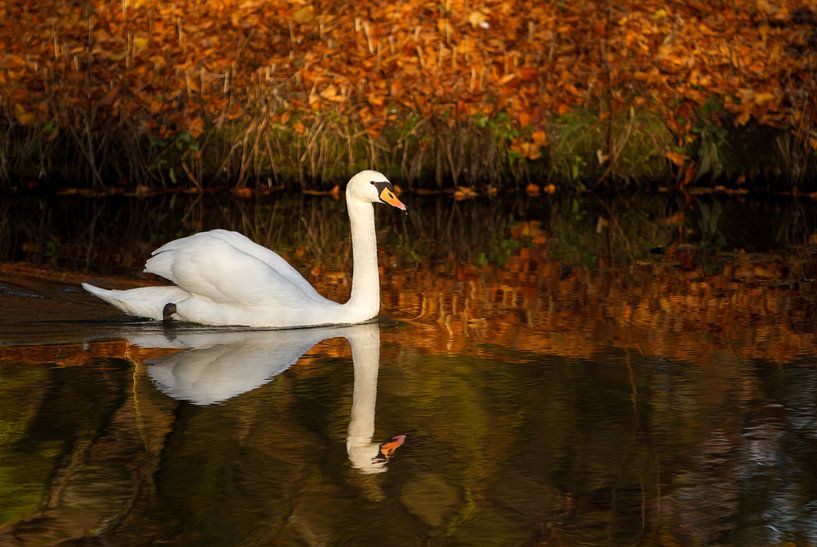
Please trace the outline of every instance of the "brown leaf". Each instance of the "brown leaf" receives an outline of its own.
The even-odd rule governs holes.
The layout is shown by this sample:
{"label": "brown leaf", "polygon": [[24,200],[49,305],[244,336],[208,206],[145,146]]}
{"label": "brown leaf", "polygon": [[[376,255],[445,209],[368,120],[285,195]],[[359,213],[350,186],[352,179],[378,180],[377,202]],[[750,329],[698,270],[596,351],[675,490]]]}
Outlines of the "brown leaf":
{"label": "brown leaf", "polygon": [[687,162],[688,158],[687,156],[681,153],[676,152],[672,151],[666,151],[665,155],[672,163],[678,166],[683,166]]}
{"label": "brown leaf", "polygon": [[305,24],[311,22],[314,18],[314,9],[311,5],[307,5],[299,9],[294,12],[291,17],[293,21],[298,24]]}
{"label": "brown leaf", "polygon": [[14,107],[14,111],[15,117],[20,125],[26,126],[33,125],[37,120],[36,115],[26,110],[21,104],[17,103]]}

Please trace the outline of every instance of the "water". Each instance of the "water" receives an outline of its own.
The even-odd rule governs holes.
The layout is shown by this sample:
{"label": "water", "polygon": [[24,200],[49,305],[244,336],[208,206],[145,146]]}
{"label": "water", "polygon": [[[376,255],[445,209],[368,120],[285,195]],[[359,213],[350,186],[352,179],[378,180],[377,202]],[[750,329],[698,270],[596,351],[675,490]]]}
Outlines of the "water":
{"label": "water", "polygon": [[[533,202],[453,204],[434,200],[413,204],[423,211],[407,218],[380,215],[383,315],[378,323],[345,328],[274,331],[163,325],[128,319],[76,288],[89,277],[108,286],[131,286],[145,281],[132,278],[154,239],[218,225],[242,228],[287,254],[325,293],[342,300],[349,290],[344,225],[341,207],[328,200],[293,200],[273,210],[252,202],[202,206],[199,221],[189,225],[191,203],[160,201],[46,203],[38,215],[33,203],[14,204],[29,211],[6,244],[6,261],[0,270],[0,535],[3,544],[53,543],[87,539],[113,544],[170,542],[188,544],[495,544],[817,543],[817,329],[813,247],[807,243],[815,227],[813,207],[800,205],[798,217],[787,204],[749,204],[765,220],[756,238],[737,220],[747,207],[724,202],[714,232],[706,234],[700,209],[683,211],[697,235],[678,235],[678,226],[665,221],[683,207],[668,201],[607,204],[621,230],[596,233],[598,213],[592,206]],[[784,212],[773,222],[766,213],[777,208]],[[91,231],[89,217],[106,229]]]}

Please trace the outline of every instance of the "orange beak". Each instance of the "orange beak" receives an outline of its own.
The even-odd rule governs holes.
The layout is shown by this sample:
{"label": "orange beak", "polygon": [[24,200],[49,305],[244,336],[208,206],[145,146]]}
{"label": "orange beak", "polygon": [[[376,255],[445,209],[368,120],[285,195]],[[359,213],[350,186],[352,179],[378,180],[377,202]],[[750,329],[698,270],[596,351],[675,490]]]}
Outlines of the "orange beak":
{"label": "orange beak", "polygon": [[390,459],[394,454],[398,448],[404,444],[407,435],[398,435],[393,437],[390,441],[385,442],[380,445],[380,454],[387,459]]}
{"label": "orange beak", "polygon": [[381,201],[399,209],[406,212],[406,207],[388,187],[384,187],[379,196]]}

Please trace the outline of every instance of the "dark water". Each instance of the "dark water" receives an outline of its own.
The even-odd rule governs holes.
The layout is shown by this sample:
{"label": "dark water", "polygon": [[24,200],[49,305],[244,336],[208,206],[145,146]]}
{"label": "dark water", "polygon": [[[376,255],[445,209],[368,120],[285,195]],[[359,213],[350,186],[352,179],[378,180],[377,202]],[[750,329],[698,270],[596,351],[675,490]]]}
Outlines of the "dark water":
{"label": "dark water", "polygon": [[[514,235],[519,218],[542,215],[541,229],[550,237],[574,216],[560,217],[553,209],[515,205],[505,208],[461,205],[453,217],[447,208],[421,219],[384,219],[380,245],[415,254],[414,262],[384,254],[384,320],[348,328],[265,331],[165,326],[123,318],[76,287],[80,280],[114,271],[138,259],[124,256],[81,273],[83,259],[23,246],[22,235],[7,253],[51,267],[72,267],[46,279],[40,271],[17,270],[0,275],[0,543],[16,544],[64,542],[222,544],[724,544],[817,543],[817,332],[808,238],[814,225],[810,215],[764,227],[753,249],[736,241],[749,235],[726,230],[729,213],[709,242],[727,253],[784,249],[781,238],[800,239],[785,247],[788,258],[755,260],[755,267],[786,263],[778,277],[728,278],[720,290],[718,274],[701,281],[693,269],[654,269],[642,279],[627,267],[621,275],[583,271],[587,256],[602,255],[608,242],[559,247]],[[314,277],[323,292],[342,295],[345,285],[333,276],[347,265],[310,249],[308,230],[295,228],[277,241],[296,258],[323,267]],[[645,249],[668,245],[660,215],[654,226],[638,225]],[[445,254],[442,243],[410,244],[420,229],[436,236],[446,230],[461,237]],[[574,222],[573,236],[591,240],[595,218]],[[314,206],[334,210],[334,203],[299,203],[299,216],[309,218]],[[475,218],[494,219],[489,236],[471,227]],[[79,249],[83,239],[62,234],[61,245]],[[130,237],[134,249],[146,246],[153,236]],[[99,257],[114,250],[89,237]],[[322,226],[326,245],[335,245],[332,226]],[[652,205],[646,209],[671,215],[677,208]],[[163,208],[165,219],[181,219],[175,208]],[[706,254],[705,260],[723,264],[724,255]],[[646,215],[642,209],[620,209],[628,215]],[[624,261],[634,248],[612,258]],[[130,222],[154,222],[134,215]]]}

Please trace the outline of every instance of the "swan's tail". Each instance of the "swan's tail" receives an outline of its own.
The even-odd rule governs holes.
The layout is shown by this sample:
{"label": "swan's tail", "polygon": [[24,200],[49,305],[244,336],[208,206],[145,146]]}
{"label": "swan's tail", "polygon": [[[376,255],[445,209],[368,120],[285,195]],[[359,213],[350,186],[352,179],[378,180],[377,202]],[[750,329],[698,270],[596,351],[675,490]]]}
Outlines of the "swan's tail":
{"label": "swan's tail", "polygon": [[164,306],[169,303],[177,303],[189,297],[190,294],[176,286],[143,287],[125,290],[110,290],[97,287],[87,283],[82,283],[82,288],[127,314],[133,316],[150,318],[156,320],[162,320]]}

